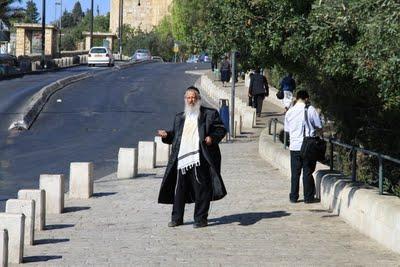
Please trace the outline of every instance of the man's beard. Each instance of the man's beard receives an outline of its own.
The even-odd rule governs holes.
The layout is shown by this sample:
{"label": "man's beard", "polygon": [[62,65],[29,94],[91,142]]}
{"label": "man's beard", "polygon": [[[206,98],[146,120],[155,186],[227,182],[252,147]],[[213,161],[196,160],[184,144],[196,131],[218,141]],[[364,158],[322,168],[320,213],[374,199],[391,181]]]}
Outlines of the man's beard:
{"label": "man's beard", "polygon": [[184,111],[186,116],[192,116],[194,115],[198,117],[200,113],[201,101],[202,100],[198,100],[193,106],[185,102],[185,111]]}

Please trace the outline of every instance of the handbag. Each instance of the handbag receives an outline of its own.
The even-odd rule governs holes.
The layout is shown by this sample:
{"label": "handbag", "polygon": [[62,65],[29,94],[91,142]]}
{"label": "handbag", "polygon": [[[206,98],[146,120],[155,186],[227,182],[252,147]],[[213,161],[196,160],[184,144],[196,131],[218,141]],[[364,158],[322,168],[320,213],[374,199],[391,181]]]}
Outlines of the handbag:
{"label": "handbag", "polygon": [[282,99],[284,98],[284,94],[283,90],[278,90],[277,94],[276,92],[276,97],[281,100]]}
{"label": "handbag", "polygon": [[[303,132],[303,141],[300,152],[300,156],[304,159],[315,161],[324,161],[325,159],[326,147],[326,142],[321,138],[317,136],[313,137],[309,137],[305,136],[305,127],[304,125]],[[305,126],[306,124],[309,129],[311,129],[309,120],[308,119],[308,106],[306,106],[305,109]]]}

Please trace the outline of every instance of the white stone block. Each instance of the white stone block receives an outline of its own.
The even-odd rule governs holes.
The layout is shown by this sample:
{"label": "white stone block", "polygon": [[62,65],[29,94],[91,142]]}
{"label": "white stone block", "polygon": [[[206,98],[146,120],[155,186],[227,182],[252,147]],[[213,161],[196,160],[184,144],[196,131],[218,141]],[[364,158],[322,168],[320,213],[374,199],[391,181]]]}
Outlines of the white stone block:
{"label": "white stone block", "polygon": [[45,192],[46,191],[38,189],[30,190],[23,189],[25,190],[19,190],[18,195],[18,199],[33,200],[34,200],[35,204],[35,229],[36,231],[40,231],[44,229],[45,225],[46,217],[46,203]]}
{"label": "white stone block", "polygon": [[138,147],[138,168],[141,169],[152,169],[155,167],[156,153],[155,154],[156,148],[156,143],[147,141],[148,142],[142,141],[140,141]]}
{"label": "white stone block", "polygon": [[24,235],[25,215],[21,214],[0,213],[0,229],[6,229],[8,233],[9,240],[8,245],[8,263],[22,263],[23,259],[24,245]]}
{"label": "white stone block", "polygon": [[27,245],[33,245],[34,241],[34,236],[35,214],[35,204],[34,200],[33,200],[8,199],[6,203],[6,213],[10,213],[19,214],[21,213],[25,215],[24,242]]}
{"label": "white stone block", "polygon": [[53,175],[49,174],[41,174],[40,177],[39,187],[46,192],[45,196],[46,200],[46,214],[59,214],[63,212],[64,206],[64,175],[60,174]]}
{"label": "white stone block", "polygon": [[2,267],[6,267],[8,264],[8,244],[9,240],[8,235],[8,231],[5,229],[0,229],[0,266]]}
{"label": "white stone block", "polygon": [[121,179],[128,179],[136,177],[138,172],[138,153],[137,149],[133,148],[121,148],[119,149],[118,158],[118,162],[117,177]]}
{"label": "white stone block", "polygon": [[156,163],[158,166],[162,166],[167,164],[169,159],[170,151],[170,145],[166,144],[162,142],[162,138],[158,136],[155,137],[156,149]]}
{"label": "white stone block", "polygon": [[74,162],[70,164],[69,190],[69,197],[73,199],[86,199],[90,198],[93,194],[93,182],[94,184],[93,172],[94,166],[92,162]]}

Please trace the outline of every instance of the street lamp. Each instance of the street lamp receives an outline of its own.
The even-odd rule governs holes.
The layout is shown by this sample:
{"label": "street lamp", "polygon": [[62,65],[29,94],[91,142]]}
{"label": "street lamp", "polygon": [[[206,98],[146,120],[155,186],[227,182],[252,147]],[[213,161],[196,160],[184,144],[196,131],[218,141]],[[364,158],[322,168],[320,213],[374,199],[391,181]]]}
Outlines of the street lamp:
{"label": "street lamp", "polygon": [[59,58],[61,58],[61,40],[62,32],[61,34],[62,24],[62,0],[58,0],[60,1],[55,2],[55,6],[60,5],[60,10],[59,27],[59,41],[58,45],[59,51]]}
{"label": "street lamp", "polygon": [[90,21],[90,44],[89,48],[91,48],[93,44],[93,14],[94,4],[94,0],[91,0],[91,6]]}
{"label": "street lamp", "polygon": [[46,1],[44,0],[42,0],[42,20],[41,37],[41,45],[42,49],[41,54],[41,66],[43,70],[45,67],[45,28],[46,18],[45,20],[46,13],[46,9],[45,4],[46,6]]}

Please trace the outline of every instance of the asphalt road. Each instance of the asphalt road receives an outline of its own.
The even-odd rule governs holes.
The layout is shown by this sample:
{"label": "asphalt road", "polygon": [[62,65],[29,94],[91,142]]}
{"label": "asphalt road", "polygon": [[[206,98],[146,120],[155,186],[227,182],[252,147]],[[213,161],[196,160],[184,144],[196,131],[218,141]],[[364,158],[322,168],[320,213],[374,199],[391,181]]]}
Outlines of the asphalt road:
{"label": "asphalt road", "polygon": [[123,70],[112,72],[107,72],[71,85],[59,91],[53,95],[29,131],[19,132],[9,132],[0,128],[0,210],[4,209],[5,200],[15,197],[19,189],[37,188],[40,174],[47,173],[64,174],[68,177],[70,162],[83,161],[89,161],[94,162],[96,179],[116,171],[118,148],[123,147],[136,147],[139,141],[150,141],[154,139],[155,132],[159,128],[170,128],[175,113],[183,110],[183,95],[185,88],[194,83],[198,76],[186,75],[184,71],[199,68],[205,68],[209,65],[172,64],[153,63],[130,67]]}
{"label": "asphalt road", "polygon": [[65,77],[85,72],[91,72],[95,73],[101,71],[109,70],[111,68],[105,67],[96,67],[78,66],[76,67],[68,68],[57,71],[54,71],[42,73],[25,75],[19,78],[15,78],[7,80],[0,80],[0,130],[7,129],[10,125],[15,114],[19,112],[21,107],[29,101],[29,98],[46,85]]}

